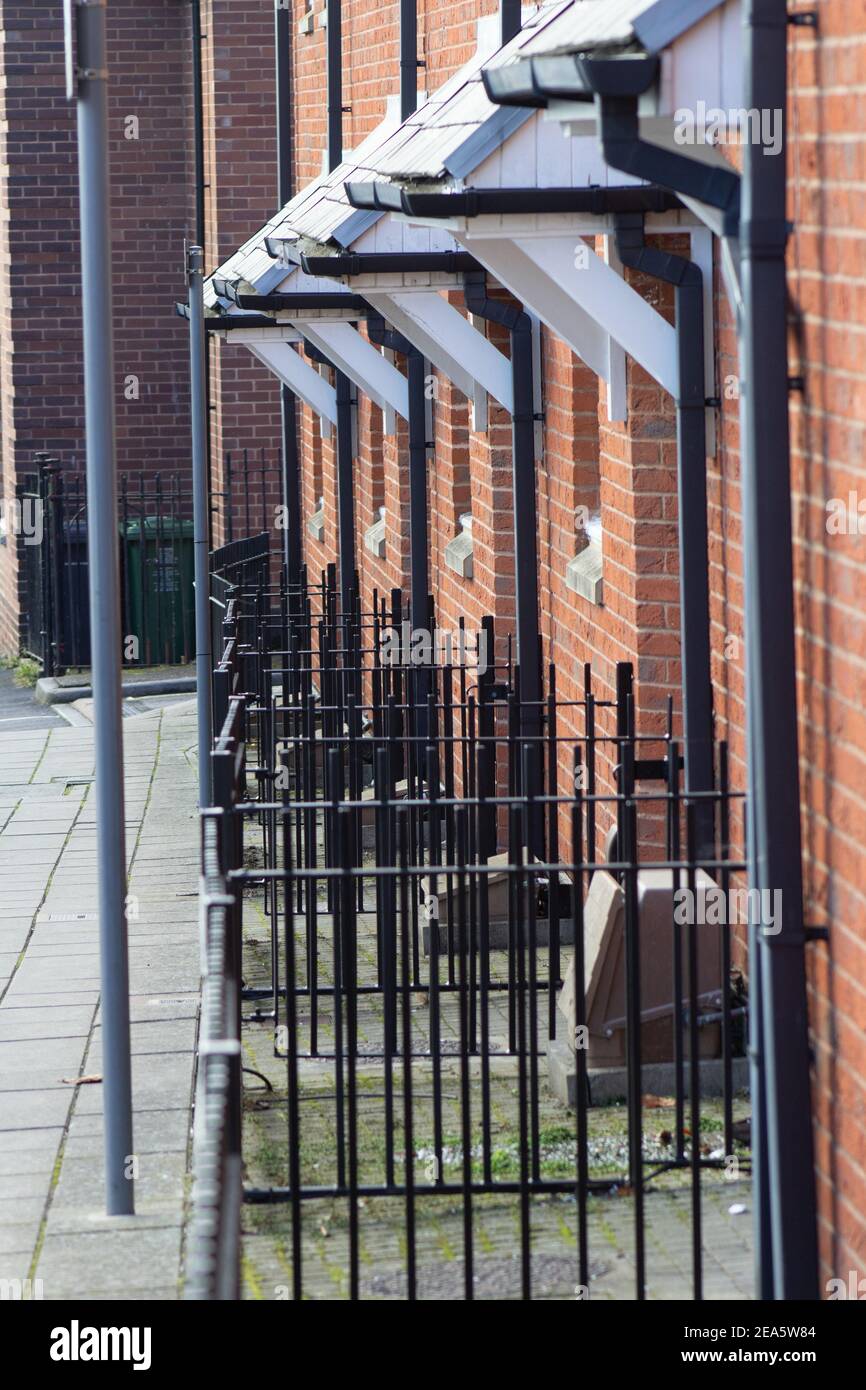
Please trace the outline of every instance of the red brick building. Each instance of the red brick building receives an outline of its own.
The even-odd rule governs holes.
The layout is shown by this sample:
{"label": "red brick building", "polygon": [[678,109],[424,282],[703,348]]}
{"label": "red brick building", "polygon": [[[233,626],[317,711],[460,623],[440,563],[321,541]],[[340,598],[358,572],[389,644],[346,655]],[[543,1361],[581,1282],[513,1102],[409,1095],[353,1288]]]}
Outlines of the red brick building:
{"label": "red brick building", "polygon": [[[806,923],[830,927],[830,944],[807,943],[814,1122],[823,1278],[866,1267],[866,1111],[861,1065],[866,1004],[863,909],[864,729],[860,707],[863,675],[861,531],[846,501],[842,535],[827,528],[833,499],[858,498],[860,314],[858,253],[863,227],[861,149],[853,88],[866,51],[863,15],[833,0],[817,7],[817,29],[806,24],[789,28],[790,99],[788,121],[790,371],[804,386],[791,396],[792,485]],[[600,380],[547,325],[540,330],[543,427],[537,486],[540,623],[545,661],[554,662],[562,694],[576,696],[584,661],[610,691],[617,659],[635,661],[644,727],[661,729],[669,695],[681,711],[677,505],[676,425],[671,394],[629,354],[617,383],[625,408],[613,419]],[[507,626],[514,617],[513,511],[508,416],[491,397],[485,428],[475,428],[467,398],[438,373],[429,474],[430,582],[442,621],[490,613]],[[728,739],[736,785],[746,782],[743,566],[739,466],[739,387],[736,332],[716,245],[712,284],[712,360],[706,395],[717,400],[708,423],[707,467],[712,675],[716,736]],[[365,595],[408,584],[406,440],[393,421],[382,442],[382,412],[361,396],[355,471],[356,558]],[[399,36],[393,16],[350,3],[343,6],[344,147],[353,151],[377,127],[399,90]],[[326,35],[320,6],[295,5],[295,165],[298,188],[321,175],[326,139]],[[338,558],[334,441],[302,407],[302,470],[305,556],[314,570]],[[419,85],[431,94],[471,58],[477,42],[495,46],[496,35],[474,26],[496,6],[472,3],[418,8]],[[739,6],[695,6],[696,45],[683,51],[679,81],[691,62],[694,94],[717,99],[739,58]],[[600,521],[602,580],[596,589],[574,581],[575,511],[583,505]],[[455,574],[445,557],[468,504],[472,513],[472,571]],[[673,291],[629,271],[626,280],[671,322]],[[364,544],[385,505],[384,546]],[[560,169],[538,169],[539,184],[564,182]],[[410,165],[403,171],[408,185],[429,176]],[[716,45],[718,73],[700,66]],[[516,157],[511,183],[530,182]],[[509,142],[502,139],[496,156],[507,168]],[[487,336],[507,352],[504,335],[488,327]],[[464,183],[484,183],[475,167]]]}
{"label": "red brick building", "polygon": [[[114,329],[118,466],[130,474],[189,474],[188,336],[173,304],[185,297],[184,243],[195,239],[193,5],[180,0],[114,0],[107,10],[111,72],[109,129],[112,167]],[[17,478],[33,471],[36,452],[49,452],[72,474],[84,471],[83,398],[79,304],[76,107],[66,98],[62,6],[4,2],[0,8],[0,66],[4,78],[0,100],[0,275],[2,279],[0,394],[3,496],[12,499]],[[273,6],[265,0],[256,5],[201,4],[206,163],[205,198],[208,255],[214,264],[276,205],[276,149],[273,67]],[[214,436],[214,449],[258,452],[278,440],[279,391],[245,353],[229,350],[216,359],[211,391],[219,423]],[[7,655],[18,650],[22,598],[16,546],[0,545],[0,648]],[[255,79],[249,77],[250,52],[266,55]]]}
{"label": "red brick building", "polygon": [[[863,555],[864,271],[866,161],[858,89],[866,63],[866,10],[846,0],[820,0],[816,26],[789,27],[789,107],[787,112],[789,371],[802,381],[790,400],[800,774],[806,924],[829,928],[829,940],[806,943],[821,1287],[828,1279],[866,1270],[866,872],[866,725],[863,708],[866,637]],[[672,394],[632,353],[622,352],[605,381],[545,322],[536,338],[542,402],[537,444],[537,547],[543,660],[555,665],[562,698],[578,699],[586,662],[601,693],[613,691],[617,660],[634,661],[643,728],[662,732],[669,698],[682,718],[676,420]],[[112,4],[117,240],[115,278],[120,466],[130,468],[187,466],[186,335],[171,306],[183,293],[182,243],[194,225],[189,12],[185,4]],[[74,133],[62,89],[62,45],[53,16],[1,0],[5,89],[0,161],[3,469],[6,492],[35,449],[52,449],[77,464],[81,456],[80,337],[74,313]],[[443,626],[492,614],[502,632],[514,629],[515,589],[512,442],[508,412],[489,390],[473,404],[443,371],[435,370],[428,460],[429,582]],[[276,210],[272,4],[203,3],[207,269],[221,268]],[[711,341],[706,469],[711,660],[715,737],[729,740],[733,783],[746,787],[746,692],[737,330],[716,240],[709,278]],[[365,598],[409,584],[407,432],[399,416],[358,389],[354,476],[355,554]],[[399,6],[349,0],[342,5],[343,146],[346,162],[384,121],[399,125]],[[229,335],[210,345],[214,478],[225,450],[278,448],[279,392],[273,376]],[[291,11],[294,186],[301,191],[327,167],[327,11],[321,0],[296,0]],[[491,59],[499,44],[494,0],[418,1],[418,90],[431,96],[478,53]],[[308,404],[300,409],[303,556],[314,573],[339,558],[335,433]],[[705,86],[710,103],[726,94],[694,57],[731,52],[741,17],[731,1],[726,6],[696,5],[692,95]],[[484,157],[503,161],[503,183],[567,183],[559,165],[528,172],[511,134]],[[16,570],[9,546],[0,553],[0,632],[5,650],[14,648],[17,622]],[[673,289],[627,269],[624,281],[669,325],[675,322]],[[652,242],[688,255],[687,222]],[[475,329],[507,359],[506,332],[476,322]],[[532,115],[540,152],[553,150],[547,114]],[[127,373],[141,377],[141,398],[124,404],[122,382]],[[497,181],[480,158],[464,181]],[[579,234],[603,258],[610,236]],[[460,314],[466,312],[457,287],[441,285]],[[123,134],[127,116],[138,117],[138,140]],[[746,831],[740,817],[732,828],[741,852]],[[471,511],[471,548],[460,522]],[[31,82],[37,43],[43,66]]]}

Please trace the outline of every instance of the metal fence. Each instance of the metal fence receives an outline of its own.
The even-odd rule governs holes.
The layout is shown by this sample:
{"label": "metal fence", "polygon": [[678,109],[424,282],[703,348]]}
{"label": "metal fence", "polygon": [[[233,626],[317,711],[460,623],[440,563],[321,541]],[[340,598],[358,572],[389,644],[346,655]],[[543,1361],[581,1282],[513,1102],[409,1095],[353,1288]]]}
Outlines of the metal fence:
{"label": "metal fence", "polygon": [[[186,663],[194,657],[193,568],[191,503],[188,483],[180,474],[120,474],[118,493],[118,533],[124,666]],[[22,648],[40,661],[45,675],[56,675],[90,666],[90,636],[87,496],[85,474],[64,470],[55,459],[40,456],[36,473],[25,478],[19,488],[20,503],[37,508],[41,519],[41,544],[20,545],[24,581],[22,597]]]}
{"label": "metal fence", "polygon": [[[192,506],[189,478],[182,473],[121,472],[118,482],[118,534],[123,632],[123,663],[128,667],[189,663],[195,654],[193,573]],[[57,458],[37,454],[35,472],[23,478],[17,489],[19,505],[30,510],[38,521],[38,536],[20,535],[18,551],[22,574],[21,648],[40,662],[46,676],[83,669],[90,665],[87,508],[85,474],[64,469]],[[280,493],[280,463],[262,452],[253,460],[245,450],[239,457],[226,456],[222,489],[213,492],[213,529],[228,542],[222,548],[230,571],[234,567],[233,548],[248,546],[250,537],[273,530]]]}
{"label": "metal fence", "polygon": [[[228,840],[237,832],[233,822],[218,810],[208,810],[202,816],[202,999],[193,1144],[192,1214],[188,1232],[184,1297],[193,1300],[230,1300],[238,1298],[240,1258],[241,1163],[240,948],[241,905],[238,890],[228,883],[224,866],[235,861],[237,850]],[[242,797],[244,769],[243,700],[233,695],[214,745],[214,764],[220,771],[218,794],[226,808]]]}
{"label": "metal fence", "polygon": [[[361,1262],[360,1212],[373,1202],[401,1215],[392,1296],[415,1298],[429,1290],[423,1255],[426,1214],[445,1198],[461,1211],[461,1297],[474,1298],[479,1268],[473,1214],[490,1199],[508,1196],[516,1205],[520,1296],[531,1298],[539,1274],[532,1254],[535,1202],[571,1198],[576,1207],[572,1287],[591,1290],[594,1266],[588,1205],[613,1188],[630,1203],[635,1298],[647,1290],[646,1194],[675,1175],[686,1184],[691,1235],[691,1292],[703,1293],[702,1191],[733,1161],[748,1174],[749,1151],[734,1135],[734,1055],[743,1050],[745,999],[730,987],[733,926],[682,924],[673,908],[675,891],[697,905],[714,886],[726,894],[743,865],[731,859],[728,830],[732,800],[724,744],[716,750],[717,790],[697,798],[684,792],[682,751],[670,720],[665,736],[638,733],[631,667],[619,666],[615,700],[596,699],[587,671],[581,700],[562,701],[551,669],[541,703],[524,702],[510,642],[487,619],[476,634],[459,628],[445,656],[429,652],[421,662],[397,640],[408,620],[398,592],[341,614],[333,569],[315,583],[238,585],[224,620],[225,690],[246,721],[247,778],[223,776],[222,813],[233,826],[224,873],[231,894],[260,896],[270,938],[244,980],[245,1021],[273,1024],[276,1055],[285,1060],[286,1118],[283,1181],[246,1188],[246,1202],[287,1206],[292,1297],[314,1296],[317,1232],[323,1202],[344,1212],[340,1252],[350,1297],[372,1296]],[[627,1150],[620,1173],[595,1175],[589,1148],[594,1076],[617,1062],[626,1079]],[[549,1172],[541,1115],[553,1050],[570,1074],[572,1171]],[[662,1057],[669,1059],[671,1110],[664,1158],[644,1150],[644,1067]],[[702,1058],[720,1067],[722,1152],[706,1153],[700,1143]],[[516,1156],[508,1173],[500,1172],[492,1114],[503,1106],[503,1067]],[[326,1097],[328,1140],[324,1154],[304,1103],[312,1077]],[[715,829],[713,854],[698,858],[696,821],[709,807]],[[379,1134],[374,1154],[359,1136],[370,1127],[370,1067],[376,1077]]]}

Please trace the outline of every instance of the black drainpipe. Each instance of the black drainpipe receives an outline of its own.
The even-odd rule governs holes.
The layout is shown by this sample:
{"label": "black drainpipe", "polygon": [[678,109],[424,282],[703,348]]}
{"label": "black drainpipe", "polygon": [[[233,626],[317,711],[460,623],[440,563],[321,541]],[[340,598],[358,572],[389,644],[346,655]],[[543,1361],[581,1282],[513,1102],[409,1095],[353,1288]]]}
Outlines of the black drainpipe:
{"label": "black drainpipe", "polygon": [[405,121],[417,108],[417,70],[420,65],[417,56],[417,0],[400,0],[399,15],[400,45],[400,93],[401,121]]}
{"label": "black drainpipe", "polygon": [[[675,286],[678,367],[677,416],[681,623],[681,646],[687,791],[699,793],[712,790],[714,784],[712,690],[710,644],[704,364],[703,275],[694,262],[645,246],[642,216],[614,215],[617,244],[622,263]],[[739,177],[733,172],[700,166],[683,154],[647,143],[640,137],[637,93],[622,93],[622,63],[614,59],[591,65],[592,80],[598,97],[600,143],[608,165],[723,208],[727,220],[735,216],[739,203]],[[713,857],[713,813],[698,806],[696,821],[698,858]],[[646,82],[653,80],[655,64],[645,63]]]}
{"label": "black drainpipe", "polygon": [[[406,355],[407,361],[408,393],[410,584],[411,621],[414,629],[427,628],[429,619],[429,527],[427,485],[426,397],[425,388],[426,363],[423,354],[403,335],[387,327],[382,317],[371,316],[366,323],[369,341]],[[426,672],[419,670],[415,684],[416,726],[419,736],[423,737],[426,729],[426,704],[430,683]]]}
{"label": "black drainpipe", "polygon": [[327,125],[327,161],[329,171],[333,171],[342,161],[343,145],[342,124],[343,108],[342,79],[342,11],[341,0],[326,0]]}
{"label": "black drainpipe", "polygon": [[[354,466],[352,436],[352,396],[349,378],[335,367],[336,416],[336,441],[338,537],[342,622],[346,625],[345,641],[349,641],[348,626],[351,621],[356,562],[353,483]],[[333,171],[342,161],[342,118],[344,109],[342,87],[342,23],[341,0],[327,0],[327,159],[329,171]]]}
{"label": "black drainpipe", "polygon": [[500,0],[499,8],[500,30],[500,46],[504,45],[519,33],[522,26],[521,11],[521,0]]}
{"label": "black drainpipe", "polygon": [[[411,619],[414,628],[426,628],[429,623],[429,528],[427,470],[427,409],[425,387],[426,363],[422,353],[410,342],[394,333],[392,345],[405,352],[407,358],[408,394],[410,570]],[[401,119],[406,120],[417,108],[417,70],[420,64],[417,55],[417,0],[400,0],[400,95]],[[422,737],[426,729],[426,700],[430,685],[426,673],[420,672],[415,688],[418,711],[418,730]],[[392,336],[382,323],[382,330],[391,340]]]}
{"label": "black drainpipe", "polygon": [[405,355],[407,359],[408,391],[410,568],[411,619],[414,627],[426,627],[429,608],[429,570],[428,565],[429,531],[427,504],[427,464],[425,362],[423,354],[400,333],[387,327],[382,317],[370,316],[367,322],[367,333],[371,342]]}
{"label": "black drainpipe", "polygon": [[[512,475],[516,593],[516,623],[522,719],[521,734],[526,740],[529,785],[523,789],[525,794],[536,797],[541,791],[540,760],[541,702],[541,643],[539,626],[537,534],[532,341],[532,320],[523,309],[488,297],[484,272],[467,274],[463,285],[468,312],[506,327],[510,335],[513,400],[512,425]],[[543,816],[532,814],[530,853],[543,857]]]}
{"label": "black drainpipe", "polygon": [[350,379],[341,371],[335,368],[337,468],[337,501],[342,621],[347,625],[351,622],[355,572],[355,518],[353,484],[354,463],[352,449],[352,395]]}
{"label": "black drainpipe", "polygon": [[[744,176],[706,165],[640,140],[636,97],[603,94],[613,63],[596,64],[594,85],[600,101],[603,152],[610,166],[643,175],[723,210],[723,234],[739,239],[743,312],[740,325],[742,469],[749,778],[749,886],[764,893],[780,892],[784,914],[771,935],[754,921],[750,929],[751,1033],[758,1291],[761,1297],[787,1300],[818,1298],[817,1233],[803,909],[789,456],[786,251],[786,162],[784,152],[768,157],[760,146],[744,144]],[[787,8],[784,0],[747,0],[744,9],[744,109],[787,112]]]}
{"label": "black drainpipe", "polygon": [[[295,394],[284,384],[280,387],[282,430],[282,500],[285,511],[286,526],[283,533],[283,551],[288,584],[295,587],[300,581],[302,562],[302,514],[300,460],[298,434],[297,405]],[[292,143],[293,139],[291,50],[292,18],[290,9],[280,0],[275,0],[276,104],[277,123],[278,205],[282,208],[293,196],[293,174]]]}
{"label": "black drainpipe", "polygon": [[[616,248],[623,265],[675,286],[678,386],[676,399],[678,483],[678,517],[680,560],[681,650],[685,741],[686,787],[691,792],[711,792],[714,781],[713,756],[713,713],[710,640],[706,456],[703,273],[691,260],[645,245],[643,213],[614,215]],[[700,858],[712,859],[714,848],[712,805],[698,805],[696,817],[696,852]]]}
{"label": "black drainpipe", "polygon": [[[786,250],[786,155],[745,143],[740,238],[743,315],[740,340],[743,383],[741,392],[743,537],[749,722],[750,886],[782,895],[781,929],[772,934],[753,926],[763,1005],[759,1046],[763,1061],[772,1269],[772,1297],[778,1300],[811,1300],[819,1298],[817,1232],[803,905],[789,449]],[[787,11],[785,0],[746,0],[744,7],[744,108],[787,113]]]}

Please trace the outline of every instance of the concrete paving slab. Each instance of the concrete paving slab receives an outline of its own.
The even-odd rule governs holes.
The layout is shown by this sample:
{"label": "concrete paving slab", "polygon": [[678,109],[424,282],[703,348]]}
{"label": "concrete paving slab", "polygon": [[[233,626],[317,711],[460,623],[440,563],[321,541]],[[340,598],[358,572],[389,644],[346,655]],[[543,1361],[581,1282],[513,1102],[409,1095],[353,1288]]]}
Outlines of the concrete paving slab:
{"label": "concrete paving slab", "polygon": [[46,1296],[177,1298],[199,992],[199,927],[195,894],[198,879],[194,763],[184,752],[194,748],[194,719],[171,712],[136,714],[124,724],[127,843],[135,910],[129,924],[134,1098],[134,1145],[140,1168],[137,1218],[127,1226],[107,1223],[103,1213],[103,1086],[72,1087],[61,1080],[101,1069],[96,854],[96,803],[92,777],[92,728],[59,727],[45,734],[11,736],[0,729],[0,892],[0,1252],[9,1254],[10,1273],[0,1258],[0,1277],[24,1277],[38,1240],[44,1241],[39,1276],[46,1280]]}

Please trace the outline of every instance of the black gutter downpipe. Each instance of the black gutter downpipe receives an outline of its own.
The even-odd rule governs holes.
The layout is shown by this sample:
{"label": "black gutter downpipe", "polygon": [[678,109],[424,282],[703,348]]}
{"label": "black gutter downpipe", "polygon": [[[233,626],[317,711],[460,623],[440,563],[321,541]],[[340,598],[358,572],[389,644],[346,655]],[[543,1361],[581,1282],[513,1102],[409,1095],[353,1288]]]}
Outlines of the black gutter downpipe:
{"label": "black gutter downpipe", "polygon": [[353,486],[354,464],[352,448],[352,396],[350,379],[342,372],[335,369],[336,410],[337,502],[341,607],[343,624],[348,629],[352,616],[355,575],[355,516]]}
{"label": "black gutter downpipe", "polygon": [[428,564],[429,532],[427,500],[427,465],[425,360],[423,354],[402,334],[386,326],[383,317],[370,317],[367,324],[367,333],[371,342],[405,355],[407,360],[408,394],[410,573],[411,618],[414,627],[426,627],[429,614],[429,568]]}
{"label": "black gutter downpipe", "polygon": [[400,121],[404,121],[417,109],[417,72],[419,65],[417,54],[417,0],[400,0],[399,15],[400,59]]}
{"label": "black gutter downpipe", "polygon": [[[618,214],[614,219],[619,254],[624,263],[675,286],[678,365],[677,423],[681,620],[681,644],[687,792],[699,793],[714,789],[712,676],[710,653],[710,635],[704,367],[703,274],[693,262],[645,246],[642,217]],[[730,210],[739,206],[739,177],[708,177],[685,156],[642,141],[639,131],[638,94],[620,95],[616,59],[594,66],[595,79],[611,85],[618,94],[610,95],[602,88],[598,93],[600,143],[608,165],[663,184],[679,193],[694,193],[697,180],[704,197]],[[714,853],[714,818],[711,807],[699,803],[695,812],[697,857],[711,859]]]}
{"label": "black gutter downpipe", "polygon": [[[739,231],[744,312],[741,335],[742,494],[744,535],[751,825],[749,886],[781,895],[782,917],[773,934],[755,924],[763,1013],[760,1046],[764,1067],[766,1135],[772,1252],[772,1298],[779,1300],[813,1300],[819,1297],[817,1234],[803,902],[789,449],[786,248],[786,152],[769,155],[762,146],[747,141],[744,148],[743,196]],[[785,0],[744,0],[744,108],[780,112],[787,121],[787,11]]]}
{"label": "black gutter downpipe", "polygon": [[343,151],[342,40],[342,0],[326,0],[327,124],[327,162],[329,171],[333,171],[342,161]]}
{"label": "black gutter downpipe", "polygon": [[[423,354],[403,335],[387,326],[381,316],[368,319],[367,330],[370,341],[406,356],[408,385],[409,485],[410,595],[410,610],[413,629],[427,629],[429,621],[429,535],[426,418],[426,363]],[[428,674],[422,667],[415,672],[414,696],[416,729],[419,736],[424,738],[427,728],[427,698],[431,685]]]}
{"label": "black gutter downpipe", "polygon": [[485,274],[467,274],[463,285],[468,312],[508,328],[510,336],[513,398],[512,425],[512,477],[516,597],[516,623],[522,720],[521,733],[528,743],[529,786],[522,791],[534,799],[528,851],[540,859],[544,854],[544,835],[541,803],[534,802],[542,790],[540,754],[541,714],[541,646],[539,620],[534,396],[533,382],[532,321],[524,309],[487,297]]}
{"label": "black gutter downpipe", "polygon": [[601,148],[606,162],[612,167],[719,209],[723,215],[725,234],[736,234],[740,197],[740,177],[734,170],[702,163],[676,151],[644,141],[640,135],[637,95],[608,95],[601,84],[613,76],[616,60],[593,64],[593,76],[598,82]]}
{"label": "black gutter downpipe", "polygon": [[[688,259],[646,246],[643,213],[615,215],[614,222],[617,252],[623,265],[674,286],[678,385],[676,400],[677,430],[678,521],[680,560],[681,650],[685,741],[685,779],[688,792],[710,792],[714,786],[712,677],[711,673],[706,454],[703,274],[699,267]],[[712,804],[698,804],[696,811],[696,851],[699,858],[714,858],[714,821]]]}
{"label": "black gutter downpipe", "polygon": [[522,26],[521,7],[521,0],[500,0],[499,8],[500,30],[500,46],[504,46],[520,32]]}
{"label": "black gutter downpipe", "polygon": [[[297,402],[295,395],[285,384],[281,384],[282,472],[281,488],[286,525],[283,536],[283,556],[291,595],[300,581],[303,561],[302,534],[301,471],[298,432]],[[293,165],[292,154],[293,132],[292,109],[292,14],[290,8],[279,0],[274,1],[276,73],[277,151],[277,194],[279,207],[284,207],[293,196]]]}
{"label": "black gutter downpipe", "polygon": [[[356,564],[353,476],[354,472],[351,386],[348,377],[335,367],[334,378],[336,397],[336,453],[339,567],[344,647],[348,652],[355,580]],[[343,153],[342,40],[342,15],[341,0],[326,0],[327,34],[327,160],[329,172],[333,172],[341,162]]]}

